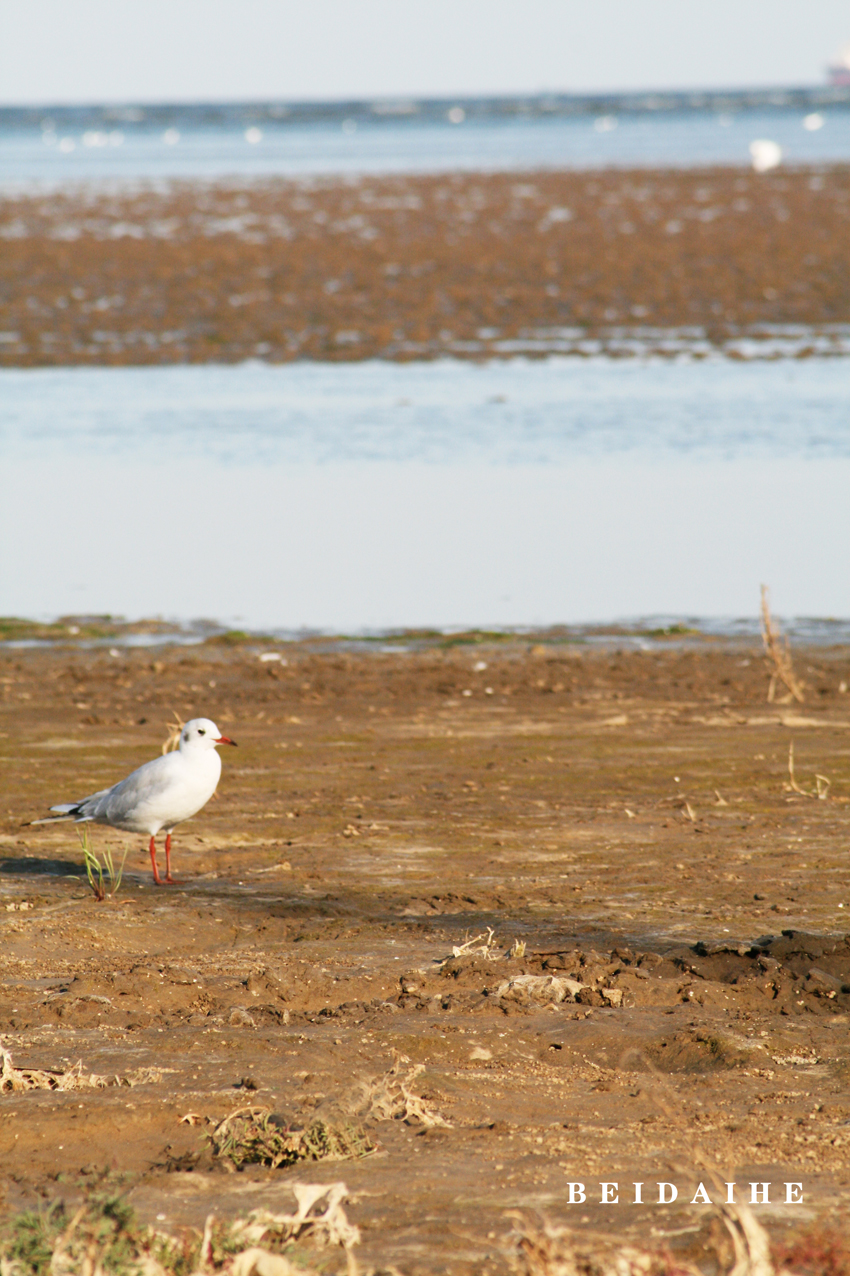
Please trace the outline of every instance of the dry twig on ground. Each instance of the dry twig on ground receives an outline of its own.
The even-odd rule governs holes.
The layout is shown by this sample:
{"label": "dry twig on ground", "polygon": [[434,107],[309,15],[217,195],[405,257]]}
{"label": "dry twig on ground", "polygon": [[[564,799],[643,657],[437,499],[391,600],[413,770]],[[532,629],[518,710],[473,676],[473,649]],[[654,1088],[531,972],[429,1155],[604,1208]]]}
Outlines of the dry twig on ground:
{"label": "dry twig on ground", "polygon": [[831,782],[829,778],[815,772],[815,790],[807,790],[801,787],[796,780],[794,764],[794,744],[792,739],[789,743],[789,756],[788,760],[789,782],[784,786],[786,790],[791,791],[804,796],[827,800]]}

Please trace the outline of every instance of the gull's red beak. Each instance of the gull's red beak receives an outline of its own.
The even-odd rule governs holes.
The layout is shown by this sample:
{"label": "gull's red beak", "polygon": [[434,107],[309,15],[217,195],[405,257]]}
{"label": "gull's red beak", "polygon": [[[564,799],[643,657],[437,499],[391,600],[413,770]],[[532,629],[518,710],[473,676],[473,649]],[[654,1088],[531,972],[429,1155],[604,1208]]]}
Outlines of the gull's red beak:
{"label": "gull's red beak", "polygon": [[217,744],[224,744],[231,745],[236,747],[236,742],[226,736],[222,736],[217,738],[215,742]]}

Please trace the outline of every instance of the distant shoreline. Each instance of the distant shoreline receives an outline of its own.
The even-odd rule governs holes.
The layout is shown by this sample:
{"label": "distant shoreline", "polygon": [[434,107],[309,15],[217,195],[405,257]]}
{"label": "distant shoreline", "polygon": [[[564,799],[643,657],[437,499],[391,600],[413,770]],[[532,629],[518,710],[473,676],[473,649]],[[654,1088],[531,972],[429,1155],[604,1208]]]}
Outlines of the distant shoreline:
{"label": "distant shoreline", "polygon": [[553,92],[475,96],[387,97],[326,100],[199,102],[52,103],[0,105],[0,128],[41,128],[48,113],[57,126],[74,127],[116,126],[141,129],[181,125],[186,128],[220,127],[262,123],[275,126],[350,119],[362,122],[445,120],[449,111],[460,107],[468,119],[583,116],[608,113],[657,115],[667,113],[764,111],[789,109],[815,110],[827,107],[850,107],[850,85],[825,84],[806,86],[739,87],[732,89],[705,89],[583,93]]}
{"label": "distant shoreline", "polygon": [[[263,650],[265,661],[276,661],[288,647],[308,647],[314,651],[350,650],[395,652],[528,644],[554,650],[567,646],[587,651],[617,647],[634,649],[740,645],[762,649],[760,623],[757,617],[652,616],[608,621],[541,626],[458,627],[404,627],[346,632],[317,629],[234,629],[210,620],[181,622],[159,618],[128,621],[120,617],[82,615],[41,622],[0,616],[0,650],[37,648],[92,649],[115,647],[126,650],[172,646],[196,646],[206,644],[225,649]],[[783,633],[799,647],[850,647],[850,618],[797,618],[781,621]]]}

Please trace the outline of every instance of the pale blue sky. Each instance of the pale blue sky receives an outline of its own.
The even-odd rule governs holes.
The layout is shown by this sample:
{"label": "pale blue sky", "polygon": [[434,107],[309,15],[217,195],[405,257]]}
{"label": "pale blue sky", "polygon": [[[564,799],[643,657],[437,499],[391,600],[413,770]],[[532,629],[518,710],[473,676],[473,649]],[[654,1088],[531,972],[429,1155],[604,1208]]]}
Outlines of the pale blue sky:
{"label": "pale blue sky", "polygon": [[0,103],[326,98],[716,87],[786,84],[813,85],[824,81],[826,65],[850,39],[850,0],[25,0],[0,0]]}

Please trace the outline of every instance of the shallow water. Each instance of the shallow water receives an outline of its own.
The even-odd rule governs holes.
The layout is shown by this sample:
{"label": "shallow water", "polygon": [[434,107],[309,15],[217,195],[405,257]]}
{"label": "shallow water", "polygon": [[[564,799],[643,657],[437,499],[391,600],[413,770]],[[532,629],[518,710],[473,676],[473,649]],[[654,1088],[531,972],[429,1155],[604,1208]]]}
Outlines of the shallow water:
{"label": "shallow water", "polygon": [[257,628],[355,630],[424,625],[522,625],[605,620],[642,615],[746,616],[756,614],[760,582],[772,585],[775,610],[788,615],[849,616],[850,584],[842,559],[850,530],[850,449],[844,360],[809,360],[768,364],[550,359],[478,365],[466,362],[25,370],[0,373],[0,435],[4,457],[0,519],[3,613],[39,616],[86,612],[213,619]]}
{"label": "shallow water", "polygon": [[135,126],[102,130],[62,127],[55,131],[21,127],[0,129],[0,188],[29,183],[62,184],[75,181],[245,178],[339,174],[503,170],[508,169],[670,166],[683,167],[750,163],[749,143],[758,138],[772,139],[781,145],[787,163],[804,164],[850,161],[850,109],[835,107],[822,110],[824,124],[813,132],[803,127],[804,109],[745,110],[733,115],[714,111],[606,116],[485,118],[466,120],[463,124],[391,118],[354,123],[264,124],[256,141],[256,130],[229,125],[178,129],[179,139],[168,142],[169,130]]}
{"label": "shallow water", "polygon": [[846,360],[840,358],[764,361],[568,358],[536,360],[389,362],[193,365],[2,370],[0,374],[0,445],[8,459],[28,456],[43,460],[58,452],[161,464],[182,458],[231,466],[372,462],[493,465],[570,465],[579,457],[678,456],[695,460],[850,457]]}

